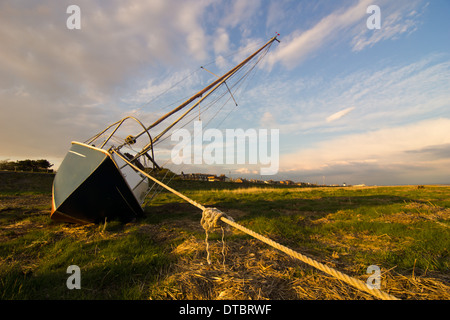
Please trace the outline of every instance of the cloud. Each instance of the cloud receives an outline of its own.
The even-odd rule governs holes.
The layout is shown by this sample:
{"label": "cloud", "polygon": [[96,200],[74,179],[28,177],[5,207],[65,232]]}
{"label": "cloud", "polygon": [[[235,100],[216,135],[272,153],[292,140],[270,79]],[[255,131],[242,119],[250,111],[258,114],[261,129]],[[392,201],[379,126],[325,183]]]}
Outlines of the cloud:
{"label": "cloud", "polygon": [[225,26],[232,28],[239,26],[241,29],[246,28],[246,24],[252,19],[257,11],[261,5],[261,0],[232,0],[231,5],[226,7],[222,13],[222,17],[220,20],[220,25]]}
{"label": "cloud", "polygon": [[354,107],[350,107],[335,113],[331,115],[326,118],[326,122],[329,123],[337,120],[343,117],[349,113],[356,108]]}
{"label": "cloud", "polygon": [[218,54],[227,53],[229,49],[230,43],[230,39],[228,33],[225,28],[218,28],[216,31],[216,35],[214,41],[214,49],[216,54]]}
{"label": "cloud", "polygon": [[[132,2],[123,0],[101,1],[76,1],[81,8],[82,30],[66,29],[67,7],[73,2],[44,0],[37,2],[0,2],[0,42],[0,106],[2,113],[0,120],[0,157],[63,157],[71,140],[83,141],[126,113],[139,113],[139,118],[146,124],[158,116],[161,108],[169,103],[160,99],[153,110],[142,105],[180,82],[170,98],[190,93],[197,84],[202,85],[206,77],[185,78],[191,71],[185,71],[186,66],[197,66],[217,56],[216,65],[219,69],[241,60],[260,45],[268,33],[281,30],[271,28],[280,22],[287,34],[266,58],[273,65],[278,63],[291,68],[339,42],[348,45],[348,49],[360,52],[378,43],[414,32],[420,23],[421,1],[392,1],[381,0],[377,3],[382,9],[382,28],[379,33],[367,31],[365,22],[367,15],[366,8],[374,2],[366,0],[344,2],[352,4],[329,13],[336,5],[295,3],[285,0],[276,11],[279,1],[270,2],[271,9],[264,7],[265,2],[248,0],[215,1],[209,0],[159,0]],[[449,86],[448,81],[450,62],[441,56],[397,66],[379,65],[375,60],[362,70],[342,76],[326,78],[298,74],[275,77],[264,70],[258,70],[263,86],[249,87],[244,98],[237,96],[240,108],[238,118],[228,117],[233,126],[251,125],[257,121],[265,128],[278,128],[292,139],[288,148],[296,151],[302,134],[316,135],[325,140],[329,132],[333,134],[384,130],[436,115],[448,117]],[[402,154],[437,164],[436,156],[447,153],[443,142],[429,141],[434,144],[410,145]],[[321,160],[328,170],[378,165],[381,160],[376,157],[330,158],[324,153]],[[304,152],[318,148],[325,153],[322,143],[314,147],[315,139]],[[312,13],[304,22],[298,23],[298,15]],[[240,52],[231,59],[228,54],[235,51]],[[287,165],[287,171],[296,167]]]}
{"label": "cloud", "polygon": [[265,112],[264,112],[260,120],[260,124],[261,128],[273,128],[277,127],[275,118],[271,112],[267,111]]}
{"label": "cloud", "polygon": [[[105,3],[90,1],[77,1],[81,11],[81,30],[67,30],[66,20],[69,16],[65,10],[72,2],[61,1],[56,4],[49,0],[36,2],[1,2],[0,37],[2,44],[0,56],[0,103],[2,110],[0,121],[0,157],[15,154],[22,157],[49,156],[63,156],[71,140],[85,140],[107,125],[123,116],[122,97],[129,95],[128,89],[147,79],[148,86],[138,93],[135,99],[143,99],[155,92],[152,81],[148,79],[148,70],[157,70],[162,65],[179,65],[186,61],[204,61],[208,56],[208,51],[205,47],[206,35],[200,18],[212,1],[161,1],[131,2],[118,0]],[[165,84],[157,88],[163,90]],[[173,81],[179,79],[174,76]]]}
{"label": "cloud", "polygon": [[158,109],[165,108],[165,104],[169,99],[171,103],[175,99],[179,100],[180,94],[185,94],[185,92],[193,92],[196,86],[200,81],[199,77],[197,72],[181,71],[174,71],[166,76],[162,76],[158,78],[152,78],[148,79],[144,86],[131,94],[129,97],[122,99],[124,102],[138,104],[140,109],[145,109],[158,104]]}
{"label": "cloud", "polygon": [[323,18],[312,27],[306,30],[296,30],[289,35],[283,38],[283,44],[275,51],[269,55],[266,65],[270,68],[279,62],[288,68],[296,67],[307,59],[315,55],[320,49],[337,41],[343,42],[348,40],[354,51],[360,51],[367,47],[371,47],[378,42],[390,39],[394,39],[405,33],[411,33],[417,29],[418,19],[421,15],[415,11],[422,2],[421,0],[409,1],[397,1],[393,2],[384,0],[377,1],[377,5],[381,6],[382,25],[380,30],[369,30],[366,26],[366,21],[369,16],[366,11],[369,6],[374,2],[370,0],[359,0],[356,4],[336,11]]}
{"label": "cloud", "polygon": [[444,144],[446,143],[438,145],[433,145],[418,149],[412,150],[408,150],[404,151],[406,157],[407,156],[411,156],[417,157],[417,156],[424,160],[443,159],[450,159],[450,144]]}
{"label": "cloud", "polygon": [[362,19],[366,14],[366,8],[371,4],[372,0],[360,0],[356,5],[330,14],[321,20],[311,28],[305,31],[297,30],[282,41],[287,44],[283,45],[268,57],[268,65],[272,67],[275,63],[279,62],[289,68],[291,68],[299,64],[333,38],[338,33],[353,25]]}
{"label": "cloud", "polygon": [[[303,149],[299,147],[298,151],[283,155],[280,159],[280,171],[297,171],[307,175],[334,174],[346,171],[350,174],[361,171],[361,168],[368,168],[380,170],[384,168],[396,168],[404,173],[408,172],[415,177],[415,169],[430,168],[434,175],[443,174],[448,176],[450,159],[446,157],[450,140],[450,118],[438,118],[401,126],[386,128],[364,133],[350,134],[324,141],[311,148]],[[366,178],[370,180],[370,171],[366,170]]]}
{"label": "cloud", "polygon": [[[260,123],[274,128],[278,128],[286,141],[304,139],[307,134],[309,139],[319,132],[323,139],[325,133],[339,134],[345,132],[374,130],[412,122],[437,115],[449,116],[450,84],[446,80],[450,75],[450,62],[447,55],[436,55],[432,54],[413,62],[399,65],[387,64],[372,64],[362,69],[347,74],[327,77],[300,77],[293,80],[272,76],[270,80],[251,90],[248,95],[254,103],[261,106],[259,110],[261,117]],[[346,109],[341,106],[351,106]]]}
{"label": "cloud", "polygon": [[[382,11],[382,22],[381,29],[377,30],[361,29],[361,32],[356,35],[352,40],[352,50],[357,52],[372,46],[381,41],[395,39],[405,33],[409,34],[417,30],[419,22],[419,18],[422,14],[415,10],[421,2],[418,1],[411,1],[409,2],[406,10],[405,7],[397,7],[396,3],[387,4]],[[423,8],[417,10],[421,12],[429,5],[427,3]]]}
{"label": "cloud", "polygon": [[250,170],[249,168],[245,167],[244,168],[240,168],[233,171],[235,173],[244,175],[253,174],[257,174],[260,172],[257,170]]}

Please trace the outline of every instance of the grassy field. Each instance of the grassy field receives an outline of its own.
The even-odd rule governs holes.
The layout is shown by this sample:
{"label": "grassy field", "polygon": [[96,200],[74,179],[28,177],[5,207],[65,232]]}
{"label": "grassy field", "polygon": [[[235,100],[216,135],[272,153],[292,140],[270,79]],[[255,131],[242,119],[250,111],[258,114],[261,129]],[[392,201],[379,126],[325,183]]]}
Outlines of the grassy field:
{"label": "grassy field", "polygon": [[[133,223],[123,224],[112,220],[100,225],[75,225],[56,223],[50,220],[52,174],[0,173],[0,299],[287,299],[374,299],[371,295],[361,292],[234,229],[225,229],[223,242],[221,231],[208,235],[212,265],[206,263],[205,233],[200,224],[201,211],[170,193],[162,192],[154,199],[145,203],[145,217]],[[171,186],[206,206],[216,207],[233,217],[237,222],[286,246],[349,275],[364,281],[370,276],[366,271],[371,264],[381,267],[381,289],[401,299],[450,299],[450,186],[353,187],[341,188],[298,188],[261,186],[221,183],[174,181]],[[66,271],[71,264],[81,268],[81,289],[69,290],[66,285],[69,275]]]}

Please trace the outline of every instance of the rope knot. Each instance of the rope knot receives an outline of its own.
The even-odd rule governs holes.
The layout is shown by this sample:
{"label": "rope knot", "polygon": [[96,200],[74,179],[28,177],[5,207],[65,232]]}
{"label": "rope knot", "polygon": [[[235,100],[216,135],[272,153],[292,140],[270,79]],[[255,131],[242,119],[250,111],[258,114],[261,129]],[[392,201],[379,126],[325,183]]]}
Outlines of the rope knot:
{"label": "rope knot", "polygon": [[225,217],[230,220],[235,221],[227,215],[216,208],[204,208],[202,215],[201,224],[205,231],[206,237],[205,239],[207,255],[207,260],[208,264],[211,264],[210,254],[209,249],[208,234],[210,230],[217,228],[222,228],[222,245],[223,265],[225,271],[225,250],[224,235],[224,231],[223,227],[220,222],[220,217]]}
{"label": "rope knot", "polygon": [[213,229],[221,227],[220,223],[220,219],[223,215],[229,219],[231,218],[227,216],[227,215],[216,208],[205,208],[205,209],[202,214],[201,224],[202,226],[205,230],[207,232]]}

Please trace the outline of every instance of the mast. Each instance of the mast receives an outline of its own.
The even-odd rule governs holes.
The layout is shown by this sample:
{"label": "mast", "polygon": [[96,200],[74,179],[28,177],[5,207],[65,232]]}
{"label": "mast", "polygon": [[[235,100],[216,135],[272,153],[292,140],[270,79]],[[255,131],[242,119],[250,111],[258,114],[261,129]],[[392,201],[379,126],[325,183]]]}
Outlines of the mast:
{"label": "mast", "polygon": [[265,44],[260,48],[229,71],[207,86],[198,92],[174,109],[161,117],[144,130],[138,134],[135,138],[137,138],[169,117],[184,108],[195,100],[201,98],[182,115],[147,144],[134,158],[137,158],[144,154],[152,147],[154,143],[158,140],[169,130],[184,117],[193,109],[197,106],[206,98],[211,94],[221,85],[238,71],[257,55],[263,50],[275,41],[279,41],[277,38],[278,34],[273,37]]}

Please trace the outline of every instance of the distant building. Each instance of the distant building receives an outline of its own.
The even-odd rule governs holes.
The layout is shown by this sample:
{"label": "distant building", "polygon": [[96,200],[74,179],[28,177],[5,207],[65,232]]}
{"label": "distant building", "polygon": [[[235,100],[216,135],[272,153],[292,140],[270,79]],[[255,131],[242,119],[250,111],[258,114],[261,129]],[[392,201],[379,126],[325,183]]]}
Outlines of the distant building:
{"label": "distant building", "polygon": [[262,184],[266,182],[261,180],[255,179],[250,179],[249,182],[251,183],[258,184]]}
{"label": "distant building", "polygon": [[213,182],[215,181],[220,182],[229,182],[231,181],[230,178],[227,177],[223,174],[219,175],[221,176],[212,175],[208,176],[208,181]]}
{"label": "distant building", "polygon": [[187,174],[183,172],[181,172],[181,176],[180,174],[181,179],[186,180],[207,181],[212,182],[218,181],[225,182],[229,182],[232,180],[231,179],[223,174],[219,176],[210,174],[196,173],[189,173]]}
{"label": "distant building", "polygon": [[187,180],[205,181],[208,181],[209,176],[210,176],[209,174],[193,173],[186,174],[182,173],[181,176],[182,179]]}
{"label": "distant building", "polygon": [[225,182],[229,182],[232,180],[223,174],[222,174],[218,177],[219,181]]}

